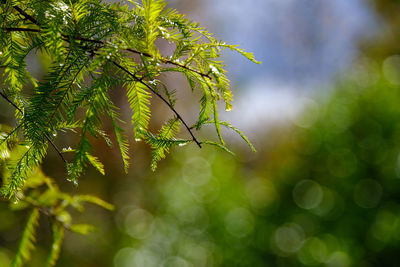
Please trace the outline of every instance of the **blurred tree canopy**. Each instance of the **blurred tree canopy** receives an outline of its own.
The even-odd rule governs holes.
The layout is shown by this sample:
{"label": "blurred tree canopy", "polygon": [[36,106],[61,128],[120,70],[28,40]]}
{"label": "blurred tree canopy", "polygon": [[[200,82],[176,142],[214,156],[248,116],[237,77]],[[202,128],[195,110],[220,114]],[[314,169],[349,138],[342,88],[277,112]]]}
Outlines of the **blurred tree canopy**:
{"label": "blurred tree canopy", "polygon": [[124,206],[118,211],[117,224],[124,237],[120,242],[121,248],[114,258],[114,266],[230,266],[396,266],[400,264],[397,256],[400,246],[399,194],[400,190],[400,89],[398,23],[399,1],[372,1],[384,24],[384,29],[375,39],[362,43],[362,50],[368,59],[362,58],[335,85],[329,96],[320,98],[318,103],[313,103],[294,121],[294,126],[277,129],[263,138],[261,151],[255,159],[244,153],[239,161],[222,154],[205,151],[198,157],[189,159],[185,153],[174,154],[174,165],[170,164],[158,174],[146,188],[153,188],[147,194],[157,198],[154,202],[143,195],[132,197],[131,206]]}
{"label": "blurred tree canopy", "polygon": [[383,61],[387,57],[395,54],[399,54],[400,50],[399,44],[400,38],[397,33],[399,32],[400,28],[400,19],[398,13],[400,10],[400,1],[396,0],[374,0],[370,1],[370,5],[377,11],[378,19],[378,27],[377,34],[367,41],[362,42],[361,46],[363,51],[369,56],[376,60]]}
{"label": "blurred tree canopy", "polygon": [[[370,74],[378,78],[367,82],[363,80],[348,80],[340,82],[329,98],[309,107],[295,122],[296,126],[278,130],[267,138],[273,141],[265,152],[254,159],[241,162],[223,154],[207,151],[196,157],[190,158],[184,153],[175,153],[174,164],[161,171],[154,180],[152,196],[157,195],[157,202],[148,201],[146,194],[130,202],[132,206],[122,206],[117,215],[117,225],[131,240],[131,245],[121,249],[115,256],[114,266],[159,266],[164,262],[168,266],[394,266],[400,264],[397,254],[400,247],[400,207],[399,202],[400,180],[400,104],[400,88],[371,70]],[[142,206],[142,202],[151,203],[150,207]]]}

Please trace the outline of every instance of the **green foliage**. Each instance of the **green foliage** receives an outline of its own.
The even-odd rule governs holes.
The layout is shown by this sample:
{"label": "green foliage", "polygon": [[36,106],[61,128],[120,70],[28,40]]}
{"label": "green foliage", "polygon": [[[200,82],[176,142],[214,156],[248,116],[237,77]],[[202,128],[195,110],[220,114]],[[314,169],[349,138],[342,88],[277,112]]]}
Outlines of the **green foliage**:
{"label": "green foliage", "polygon": [[128,93],[127,93],[131,108],[133,112],[132,121],[133,126],[134,124],[134,132],[136,141],[141,141],[145,132],[147,131],[150,120],[150,98],[151,96],[146,86],[139,82],[131,83],[128,89]]}
{"label": "green foliage", "polygon": [[19,247],[18,251],[12,263],[11,264],[12,267],[17,267],[22,266],[24,262],[30,259],[30,253],[34,248],[35,236],[35,232],[38,225],[38,222],[40,214],[38,208],[34,208],[31,213],[28,219],[26,226],[22,235],[22,238]]}
{"label": "green foliage", "polygon": [[[104,169],[99,159],[93,156],[91,137],[102,137],[111,142],[102,129],[102,121],[105,115],[111,118],[116,138],[126,172],[129,164],[128,142],[120,125],[121,119],[108,93],[116,86],[124,87],[132,112],[132,123],[136,142],[144,139],[154,149],[152,164],[153,170],[158,160],[164,158],[170,147],[181,145],[174,139],[179,129],[174,129],[174,135],[162,133],[161,129],[158,137],[149,130],[151,115],[151,99],[152,95],[162,100],[170,109],[174,120],[179,120],[191,137],[183,143],[194,143],[201,147],[201,142],[196,139],[194,131],[198,130],[209,120],[213,118],[220,146],[225,146],[218,117],[217,105],[220,100],[224,100],[227,111],[231,110],[232,95],[222,62],[219,58],[222,50],[227,49],[237,52],[255,62],[253,55],[233,45],[229,45],[215,38],[197,23],[190,20],[173,9],[166,8],[166,2],[161,0],[145,0],[141,4],[131,1],[135,8],[129,9],[127,4],[106,4],[99,0],[71,1],[9,1],[1,5],[1,28],[0,41],[3,45],[0,57],[4,70],[3,98],[16,108],[17,127],[1,140],[4,144],[13,140],[28,147],[12,164],[8,163],[11,175],[2,188],[2,196],[13,197],[23,185],[30,170],[39,166],[46,156],[49,146],[55,148],[65,162],[68,172],[68,180],[76,182],[90,163],[104,175]],[[189,127],[175,108],[176,96],[166,88],[159,79],[160,74],[168,72],[180,72],[188,79],[192,91],[201,88],[200,113],[194,128]],[[81,140],[71,151],[75,156],[69,163],[54,145],[55,138],[60,131],[81,128]],[[26,69],[25,57],[31,50],[38,51],[52,61],[45,79],[37,82]],[[164,55],[156,44],[161,39],[167,40],[172,51],[171,55]],[[33,93],[24,93],[28,80],[33,88]],[[159,144],[160,138],[164,140],[164,144]]]}
{"label": "green foliage", "polygon": [[[55,150],[66,167],[66,179],[76,184],[90,164],[104,176],[105,169],[94,148],[93,138],[102,138],[111,148],[115,139],[122,159],[124,170],[128,171],[130,159],[128,136],[122,127],[123,122],[118,107],[112,102],[111,93],[115,88],[124,88],[132,113],[133,134],[136,141],[145,141],[152,149],[151,169],[156,169],[158,161],[165,158],[170,149],[192,143],[200,147],[204,144],[217,146],[227,151],[221,132],[221,124],[237,132],[254,149],[248,140],[242,133],[225,122],[219,122],[217,104],[224,101],[226,111],[231,111],[233,99],[223,62],[219,59],[222,51],[228,49],[236,52],[257,63],[253,56],[234,45],[229,45],[217,39],[204,28],[173,9],[166,8],[167,3],[162,0],[129,1],[133,8],[129,8],[128,3],[106,3],[99,0],[7,0],[0,3],[0,62],[3,73],[0,95],[15,111],[15,127],[0,126],[0,164],[3,169],[0,195],[11,202],[18,201],[17,207],[33,209],[33,214],[29,218],[13,266],[20,266],[29,259],[40,211],[51,219],[53,242],[46,266],[53,266],[59,256],[65,228],[83,234],[91,232],[93,227],[83,224],[73,225],[70,213],[65,209],[70,206],[82,211],[82,202],[90,202],[111,210],[111,205],[91,195],[74,196],[61,192],[52,180],[41,173],[40,166],[46,157],[50,148]],[[187,78],[191,90],[201,92],[199,116],[191,128],[175,108],[176,94],[162,83],[160,75],[177,71]],[[151,97],[159,98],[170,110],[169,118],[157,133],[151,132]],[[38,80],[28,71],[26,57],[31,52],[38,53],[45,61],[45,77]],[[219,142],[199,141],[195,132],[211,121],[215,127]],[[59,149],[55,143],[60,132],[80,136],[77,144],[65,143],[65,149]],[[111,120],[114,138],[110,138],[103,123],[105,119]],[[161,40],[167,41],[170,54],[165,54],[157,43]],[[183,127],[188,137],[177,137]]]}
{"label": "green foliage", "polygon": [[86,234],[93,231],[93,226],[85,224],[73,224],[71,212],[67,209],[71,207],[83,213],[83,203],[91,203],[109,210],[113,210],[114,206],[106,202],[95,196],[89,195],[71,195],[60,191],[52,179],[44,175],[40,169],[34,169],[31,173],[29,178],[25,184],[23,189],[17,193],[19,201],[11,203],[11,208],[15,210],[28,209],[32,209],[32,212],[28,219],[17,253],[13,261],[12,266],[23,266],[24,262],[28,261],[30,257],[30,252],[34,249],[35,233],[38,223],[40,213],[47,216],[50,220],[53,239],[49,256],[47,260],[46,266],[54,266],[58,257],[60,252],[65,229],[81,234]]}
{"label": "green foliage", "polygon": [[[62,242],[64,235],[64,226],[59,223],[55,221],[53,221],[51,225],[52,227],[52,232],[53,240],[51,248],[51,251],[47,260],[46,266],[50,267],[55,265],[60,253],[61,249]],[[72,231],[80,233],[82,233],[81,231],[77,231],[75,226],[71,226]]]}
{"label": "green foliage", "polygon": [[174,137],[179,133],[181,122],[177,119],[172,119],[166,123],[160,130],[158,135],[154,135],[150,134],[146,137],[146,141],[151,145],[153,149],[152,156],[152,161],[151,166],[154,171],[157,166],[157,162],[165,157],[171,147],[175,145],[181,146],[187,144],[191,140],[178,140]]}

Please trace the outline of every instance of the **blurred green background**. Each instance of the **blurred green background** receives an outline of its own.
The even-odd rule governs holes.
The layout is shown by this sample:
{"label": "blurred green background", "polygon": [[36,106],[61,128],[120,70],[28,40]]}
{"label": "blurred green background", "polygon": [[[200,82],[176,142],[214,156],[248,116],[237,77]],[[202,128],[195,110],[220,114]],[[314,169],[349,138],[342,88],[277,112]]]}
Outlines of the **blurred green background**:
{"label": "blurred green background", "polygon": [[[279,48],[281,43],[274,43],[274,37],[263,33],[240,41],[246,49],[260,53],[264,63],[261,70],[253,71],[252,67],[246,72],[235,66],[241,63],[227,55],[234,87],[238,89],[238,114],[226,117],[236,122],[252,137],[259,153],[253,154],[233,136],[228,135],[231,148],[237,153],[237,157],[209,148],[199,149],[189,146],[177,149],[152,172],[149,167],[150,151],[144,144],[132,142],[133,158],[129,176],[124,174],[117,151],[110,151],[100,139],[96,144],[97,155],[105,162],[106,176],[100,176],[91,168],[76,188],[64,180],[64,170],[56,155],[51,151],[43,167],[46,174],[56,179],[62,189],[72,192],[96,194],[114,204],[117,208],[113,213],[88,205],[84,214],[76,214],[75,220],[93,223],[99,230],[87,236],[67,232],[58,266],[113,266],[117,267],[166,266],[182,267],[203,266],[329,266],[336,267],[359,266],[400,266],[400,128],[400,0],[373,0],[345,6],[349,15],[360,16],[357,12],[368,13],[368,27],[349,33],[352,41],[310,56],[307,62],[299,63],[300,57],[286,54],[306,53],[303,48],[296,50],[307,41],[316,40],[313,34],[309,38],[301,33],[319,33],[318,29],[300,31],[300,40],[289,35],[289,49],[281,51],[287,67],[272,57],[274,44]],[[233,41],[243,32],[260,22],[254,21],[239,28],[229,25],[231,13],[225,14],[225,21],[209,10],[210,1],[170,1],[172,6],[191,14],[214,31]],[[8,266],[16,249],[27,215],[24,211],[10,211],[6,203],[0,203],[0,266]],[[305,27],[313,27],[312,19],[319,17],[326,20],[332,10],[325,10],[326,1],[288,1],[284,3],[288,9],[303,5],[304,19],[301,14],[293,21],[311,20]],[[46,219],[42,217],[33,260],[26,266],[42,266],[51,242],[50,230]],[[266,83],[269,76],[290,82],[274,90],[290,87],[285,99],[274,99],[272,94],[249,89],[253,78]],[[332,29],[332,34],[324,39],[328,43],[341,38],[335,26],[342,22],[338,17],[319,30]],[[11,124],[12,111],[6,103],[1,103],[0,122]],[[268,105],[287,111],[290,116],[268,117]],[[307,8],[318,2],[324,13],[309,17]],[[246,102],[250,93],[258,97],[265,110]],[[116,90],[113,99],[120,105],[125,105],[125,98]],[[67,142],[77,142],[65,136],[56,141],[62,147]],[[181,102],[180,108],[189,116],[193,110]],[[249,10],[256,10],[261,1],[250,1]],[[309,48],[311,52],[326,45],[318,42]],[[270,7],[277,8],[279,2],[270,0]],[[32,57],[32,63],[40,67],[40,62]],[[332,51],[346,57],[333,57]],[[327,58],[325,62],[319,58],[321,54]],[[178,81],[174,86],[186,87]],[[299,71],[308,77],[295,75]],[[214,24],[210,22],[209,17],[214,17]],[[266,113],[263,118],[257,113]],[[272,84],[283,84],[275,80]]]}

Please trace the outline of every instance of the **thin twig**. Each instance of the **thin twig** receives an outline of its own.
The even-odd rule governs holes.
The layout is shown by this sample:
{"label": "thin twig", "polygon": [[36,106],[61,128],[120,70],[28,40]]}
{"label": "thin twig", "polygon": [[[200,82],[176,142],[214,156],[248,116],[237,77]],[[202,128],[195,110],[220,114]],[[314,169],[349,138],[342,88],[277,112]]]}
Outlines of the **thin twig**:
{"label": "thin twig", "polygon": [[202,147],[200,142],[197,140],[189,126],[186,123],[180,115],[175,109],[162,95],[157,92],[150,86],[131,72],[116,62],[114,61],[111,62],[120,69],[127,73],[129,75],[135,80],[138,82],[139,82],[145,86],[149,89],[156,95],[164,102],[166,103],[171,110],[172,111],[173,111],[179,120],[183,123],[187,130],[190,134],[193,140],[200,148]]}
{"label": "thin twig", "polygon": [[[59,149],[53,142],[47,134],[44,134],[44,135],[47,140],[52,146],[56,151],[64,162],[64,163],[68,163],[62,154],[62,153]],[[0,95],[15,108],[22,114],[23,114],[23,111],[13,102],[2,92],[0,90]]]}
{"label": "thin twig", "polygon": [[23,197],[21,200],[26,202],[33,206],[35,208],[36,208],[42,213],[52,219],[60,223],[66,230],[71,231],[71,229],[70,225],[67,224],[61,220],[57,218],[57,217],[52,211],[52,209],[55,207],[47,207],[42,205],[34,199],[28,196],[27,197]]}
{"label": "thin twig", "polygon": [[[210,79],[212,79],[210,75],[207,74],[191,68],[187,66],[174,61],[163,58],[159,58],[163,63],[168,64],[174,65],[185,69],[192,72],[196,73],[201,76]],[[82,37],[76,37],[77,40],[105,45],[110,43],[106,41],[95,40]],[[127,48],[123,50],[125,50],[130,52],[133,53],[147,57],[153,58],[154,57],[150,54],[145,52],[141,52],[131,48]],[[61,35],[65,38],[69,38],[69,37],[65,35]]]}
{"label": "thin twig", "polygon": [[57,218],[57,216],[55,214],[51,213],[50,209],[46,207],[40,206],[39,207],[39,211],[43,213],[43,214],[47,216],[51,219],[61,224],[64,229],[70,231],[72,231],[70,225],[67,224],[63,221]]}
{"label": "thin twig", "polygon": [[[196,73],[203,77],[205,77],[209,79],[212,79],[210,75],[207,74],[191,68],[177,62],[163,58],[160,58],[160,59],[163,63],[168,64],[174,65],[185,69],[192,72]],[[131,48],[127,48],[123,50],[125,50],[135,54],[142,55],[146,57],[152,58],[154,57],[150,54],[145,52],[141,52]],[[88,42],[96,43],[106,45],[104,44],[109,44],[111,43],[97,40],[89,39],[81,37],[79,37],[76,39]]]}
{"label": "thin twig", "polygon": [[12,7],[16,10],[26,19],[32,22],[32,23],[37,25],[40,26],[40,25],[36,19],[27,13],[19,7],[18,6],[14,6]]}
{"label": "thin twig", "polygon": [[[210,75],[188,67],[187,66],[174,61],[163,58],[159,59],[164,63],[174,65],[183,68],[187,70],[198,74],[203,77],[207,78],[211,80],[212,79]],[[153,58],[153,56],[147,53],[143,53],[134,49],[128,48],[124,50],[134,53],[148,57]]]}
{"label": "thin twig", "polygon": [[23,114],[23,111],[14,103],[2,92],[0,90],[0,95],[15,108],[22,114]]}
{"label": "thin twig", "polygon": [[8,32],[16,31],[29,32],[40,32],[40,29],[25,28],[17,27],[5,27],[7,28],[3,28]]}

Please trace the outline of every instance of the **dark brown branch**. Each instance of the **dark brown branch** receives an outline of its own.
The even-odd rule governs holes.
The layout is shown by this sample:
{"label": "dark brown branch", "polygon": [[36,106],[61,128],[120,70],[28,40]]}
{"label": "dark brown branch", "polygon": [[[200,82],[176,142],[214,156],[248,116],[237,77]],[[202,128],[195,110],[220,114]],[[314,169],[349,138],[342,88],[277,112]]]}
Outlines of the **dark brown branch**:
{"label": "dark brown branch", "polygon": [[5,27],[7,28],[3,28],[8,32],[20,31],[23,32],[40,32],[40,29],[25,28],[15,27]]}
{"label": "dark brown branch", "polygon": [[13,8],[19,12],[24,18],[32,22],[33,24],[40,25],[36,19],[27,13],[19,7],[17,6],[13,6]]}
{"label": "dark brown branch", "polygon": [[191,136],[193,141],[201,148],[201,143],[197,140],[189,126],[186,123],[180,115],[175,109],[162,95],[157,92],[150,86],[139,78],[134,74],[116,62],[112,61],[113,64],[117,67],[125,72],[135,80],[139,82],[145,86],[150,90],[165,103],[166,103],[171,110],[176,116],[184,125],[187,130]]}
{"label": "dark brown branch", "polygon": [[48,136],[49,135],[45,134],[45,137],[50,143],[59,155],[66,165],[68,163],[64,157],[62,153],[58,148]]}
{"label": "dark brown branch", "polygon": [[[159,59],[164,63],[174,65],[183,68],[187,70],[198,74],[203,77],[210,79],[212,79],[210,75],[203,73],[197,70],[191,68],[179,63],[163,58]],[[82,37],[78,37],[75,39],[87,42],[95,43],[104,45],[109,43],[103,41],[90,39]],[[147,53],[144,52],[144,53],[131,48],[127,48],[123,50],[125,50],[139,55],[144,55],[142,56],[153,58],[153,56],[151,54]],[[62,35],[64,38],[68,38],[68,36]]]}
{"label": "dark brown branch", "polygon": [[0,95],[15,108],[22,114],[23,114],[23,111],[14,103],[2,92],[0,90]]}
{"label": "dark brown branch", "polygon": [[[68,163],[62,154],[62,153],[58,148],[53,142],[47,134],[44,134],[44,135],[46,139],[52,146],[56,151],[64,162],[64,163]],[[2,92],[0,90],[0,95],[15,108],[22,114],[23,114],[23,111],[13,102]]]}
{"label": "dark brown branch", "polygon": [[[163,58],[159,59],[164,63],[174,65],[183,68],[187,70],[198,74],[203,77],[207,78],[211,80],[212,79],[210,75],[203,73],[194,69],[190,68],[185,65],[169,60]],[[134,49],[128,48],[124,50],[134,53],[148,57],[152,58],[153,56],[147,53],[143,53]]]}

